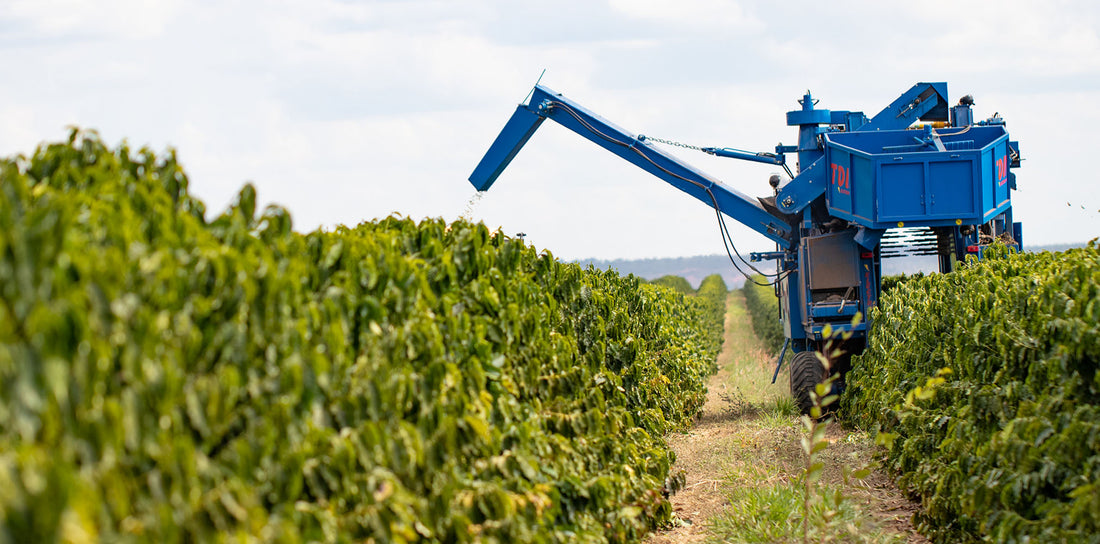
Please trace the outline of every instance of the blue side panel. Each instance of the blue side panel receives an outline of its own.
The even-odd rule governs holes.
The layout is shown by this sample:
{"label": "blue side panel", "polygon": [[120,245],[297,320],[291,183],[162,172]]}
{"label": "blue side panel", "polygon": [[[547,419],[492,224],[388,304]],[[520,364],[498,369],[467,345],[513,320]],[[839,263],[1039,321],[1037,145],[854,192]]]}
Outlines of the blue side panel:
{"label": "blue side panel", "polygon": [[853,209],[852,179],[853,175],[852,154],[844,150],[837,150],[831,155],[828,173],[828,190],[830,197],[829,202],[833,209],[852,213]]}
{"label": "blue side panel", "polygon": [[520,104],[468,179],[478,191],[487,191],[534,133],[545,118],[530,111],[524,105]]}
{"label": "blue side panel", "polygon": [[881,163],[878,178],[877,192],[880,196],[878,221],[906,221],[924,216],[924,164],[920,162],[899,162],[897,163]]}
{"label": "blue side panel", "polygon": [[981,154],[980,162],[981,166],[981,209],[991,211],[997,207],[997,196],[993,194],[994,190],[993,187],[997,185],[997,181],[994,177],[994,172],[997,166],[997,160],[994,158],[993,149],[985,149]]}
{"label": "blue side panel", "polygon": [[[875,196],[873,191],[856,191],[853,193],[854,207],[851,220],[862,219],[868,222],[874,214],[874,210]],[[871,180],[874,179],[875,171],[875,166],[872,161],[859,157],[853,161],[852,170],[852,180]]]}
{"label": "blue side panel", "polygon": [[1007,137],[982,150],[981,162],[983,167],[982,178],[984,219],[988,220],[1004,212],[1010,205],[1011,175],[1009,171],[1010,163],[1009,144]]}
{"label": "blue side panel", "polygon": [[1009,147],[1007,138],[996,143],[993,149],[993,157],[994,163],[993,170],[995,183],[993,189],[995,205],[999,208],[1008,203],[1010,197],[1009,194],[1010,187],[1008,182],[1009,166]]}
{"label": "blue side panel", "polygon": [[953,218],[972,215],[977,208],[975,200],[977,187],[967,183],[973,176],[974,165],[969,161],[939,161],[928,163],[929,177],[929,199],[930,217],[942,217]]}

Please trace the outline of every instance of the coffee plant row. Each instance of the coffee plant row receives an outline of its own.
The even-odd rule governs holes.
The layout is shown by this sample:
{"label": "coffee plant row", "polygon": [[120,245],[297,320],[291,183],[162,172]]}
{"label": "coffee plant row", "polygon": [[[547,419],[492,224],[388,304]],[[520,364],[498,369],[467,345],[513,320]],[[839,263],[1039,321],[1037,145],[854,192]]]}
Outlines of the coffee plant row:
{"label": "coffee plant row", "polygon": [[476,223],[390,218],[332,230],[297,234],[285,209],[271,206],[257,215],[255,190],[246,185],[226,212],[207,220],[204,204],[188,194],[188,181],[174,154],[106,147],[94,133],[74,131],[68,141],[39,148],[32,156],[0,160],[0,543],[69,542],[630,542],[671,518],[666,494],[683,480],[670,474],[673,455],[661,436],[688,423],[704,402],[704,384],[719,348],[725,285],[709,280],[700,296],[686,296],[610,272],[570,265]]}
{"label": "coffee plant row", "polygon": [[695,294],[695,301],[700,307],[703,315],[699,322],[707,337],[708,345],[713,346],[715,355],[712,368],[713,372],[717,372],[717,352],[723,341],[725,319],[727,311],[726,305],[728,292],[728,288],[720,274],[714,274],[704,278]]}
{"label": "coffee plant row", "polygon": [[1002,247],[986,252],[984,261],[968,263],[955,273],[917,278],[900,283],[880,300],[866,352],[854,362],[841,412],[851,421],[868,424],[895,438],[888,452],[889,466],[900,473],[900,484],[923,502],[918,525],[937,542],[1100,542],[1100,327],[1100,249],[1093,245],[1060,253],[1011,254]]}
{"label": "coffee plant row", "polygon": [[770,279],[762,275],[754,275],[742,288],[748,310],[751,317],[753,330],[758,339],[762,341],[765,347],[773,353],[779,354],[785,340],[785,336],[781,319],[779,303],[774,287],[769,285],[759,285],[768,283]]}
{"label": "coffee plant row", "polygon": [[680,276],[670,275],[666,275],[650,281],[650,283],[667,287],[684,294],[690,294],[695,292],[695,290],[687,280]]}

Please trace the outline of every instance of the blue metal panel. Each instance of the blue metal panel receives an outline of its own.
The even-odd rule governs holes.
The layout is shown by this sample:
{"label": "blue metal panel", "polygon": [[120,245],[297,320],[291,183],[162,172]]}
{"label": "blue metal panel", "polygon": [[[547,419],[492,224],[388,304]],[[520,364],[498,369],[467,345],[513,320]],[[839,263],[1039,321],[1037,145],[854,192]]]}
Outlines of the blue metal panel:
{"label": "blue metal panel", "polygon": [[[832,125],[838,125],[843,126],[845,131],[854,131],[859,129],[868,122],[867,117],[861,112],[842,111],[832,110],[829,123]],[[788,113],[788,121],[790,121],[790,116]]]}
{"label": "blue metal panel", "polygon": [[975,165],[970,161],[928,161],[929,179],[929,217],[946,217],[953,218],[973,215],[976,208],[976,199],[980,193],[977,185],[965,183],[967,180],[974,179],[974,171]]}
{"label": "blue metal panel", "polygon": [[808,167],[802,169],[800,173],[780,190],[776,197],[776,204],[782,212],[790,214],[801,212],[807,206],[826,191],[828,180],[828,173],[825,160],[822,158],[815,161]]}
{"label": "blue metal panel", "polygon": [[984,167],[982,176],[984,220],[989,220],[1004,212],[1010,206],[1010,191],[1011,187],[1009,170],[1011,163],[1009,152],[1009,144],[1006,137],[983,149],[981,161]]}
{"label": "blue metal panel", "polygon": [[843,318],[845,317],[850,318],[859,312],[859,304],[855,303],[848,303],[842,307],[840,304],[814,304],[811,310],[811,314],[814,318],[829,319]]}
{"label": "blue metal panel", "polygon": [[829,124],[832,118],[830,110],[820,109],[813,109],[809,109],[790,111],[786,114],[787,120],[787,124],[791,126],[802,125],[808,125]]}
{"label": "blue metal panel", "polygon": [[994,172],[995,184],[993,190],[997,208],[1007,204],[1010,198],[1010,189],[1008,181],[1009,167],[1009,150],[1007,137],[995,143],[993,148]]}
{"label": "blue metal panel", "polygon": [[951,121],[953,126],[958,127],[963,127],[973,124],[973,114],[969,105],[960,104],[951,108]]}
{"label": "blue metal panel", "polygon": [[874,250],[887,230],[881,229],[870,229],[863,227],[859,227],[855,236],[854,239],[860,246],[868,250]]}
{"label": "blue metal panel", "polygon": [[[852,217],[847,219],[854,220],[861,224],[867,224],[874,215],[875,195],[874,189],[870,191],[856,191],[854,192]],[[872,179],[875,174],[875,166],[872,161],[863,159],[853,161],[851,177],[859,180]]]}
{"label": "blue metal panel", "polygon": [[834,209],[850,213],[854,210],[853,197],[851,189],[851,183],[853,160],[852,154],[842,149],[837,149],[832,153],[828,167],[828,189],[830,197],[829,202]]}
{"label": "blue metal panel", "polygon": [[915,161],[900,161],[893,163],[879,163],[878,182],[873,188],[879,196],[879,207],[876,222],[901,222],[918,220],[925,215],[925,205],[924,198],[925,188],[924,163]]}
{"label": "blue metal panel", "polygon": [[994,176],[995,166],[992,150],[982,150],[979,160],[980,165],[978,177],[975,179],[980,183],[981,191],[981,210],[993,210],[996,206],[992,189],[995,185]]}

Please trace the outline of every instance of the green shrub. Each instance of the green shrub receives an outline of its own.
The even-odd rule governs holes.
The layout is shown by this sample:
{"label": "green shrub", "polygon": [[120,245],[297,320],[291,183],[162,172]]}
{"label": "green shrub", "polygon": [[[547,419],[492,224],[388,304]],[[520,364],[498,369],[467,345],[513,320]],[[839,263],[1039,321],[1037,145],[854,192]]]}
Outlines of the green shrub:
{"label": "green shrub", "polygon": [[692,288],[689,282],[684,278],[680,276],[670,275],[666,275],[650,281],[651,284],[658,285],[670,288],[682,294],[687,295],[694,294],[696,290]]}
{"label": "green shrub", "polygon": [[669,519],[671,507],[662,494],[674,456],[661,435],[688,423],[704,402],[704,381],[714,362],[707,315],[677,294],[608,272],[580,269],[478,224],[397,218],[298,235],[285,209],[269,207],[257,216],[255,190],[246,185],[228,210],[207,222],[203,204],[190,196],[175,155],[106,147],[95,135],[74,131],[69,141],[40,148],[32,157],[0,160],[0,543],[74,541],[170,542],[237,541],[519,542],[630,541]]}
{"label": "green shrub", "polygon": [[721,275],[713,274],[703,279],[695,296],[702,306],[703,320],[706,336],[715,362],[723,341],[728,289]]}
{"label": "green shrub", "polygon": [[[754,332],[757,336],[771,352],[778,353],[782,347],[785,340],[783,325],[780,319],[780,311],[779,302],[773,286],[759,285],[751,281],[746,281],[742,289],[751,318]],[[755,275],[751,279],[761,283],[768,283],[768,279],[760,275]]]}
{"label": "green shrub", "polygon": [[[1014,254],[1003,248],[987,251],[982,262],[970,262],[952,274],[935,274],[901,283],[879,301],[866,352],[855,361],[841,407],[850,419],[898,436],[889,451],[889,465],[900,473],[901,486],[922,499],[923,511],[918,517],[921,528],[939,542],[977,541],[1014,542],[1100,542],[1100,364],[1100,251],[1093,245],[1060,253]],[[930,400],[907,394],[943,367],[952,369]]]}
{"label": "green shrub", "polygon": [[717,372],[717,357],[723,342],[728,289],[721,275],[714,274],[707,277],[702,281],[698,290],[691,289],[689,284],[681,277],[668,275],[653,281],[649,285],[669,289],[674,299],[692,307],[702,315],[697,325],[704,334],[706,349],[713,361],[712,372]]}
{"label": "green shrub", "polygon": [[916,280],[922,278],[925,274],[922,272],[918,272],[910,275],[905,274],[901,274],[889,276],[883,276],[881,279],[881,291],[880,296],[883,296],[901,284],[910,281]]}

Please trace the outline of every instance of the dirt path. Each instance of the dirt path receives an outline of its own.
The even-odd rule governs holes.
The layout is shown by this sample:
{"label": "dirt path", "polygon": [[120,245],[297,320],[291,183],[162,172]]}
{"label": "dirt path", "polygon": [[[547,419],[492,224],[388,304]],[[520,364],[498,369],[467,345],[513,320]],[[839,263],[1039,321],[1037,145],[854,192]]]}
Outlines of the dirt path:
{"label": "dirt path", "polygon": [[[802,429],[789,395],[786,367],[775,384],[771,384],[774,363],[753,334],[741,291],[734,291],[728,296],[724,346],[718,360],[719,372],[709,380],[707,402],[690,431],[671,435],[668,440],[678,456],[674,469],[686,473],[686,486],[671,499],[680,526],[651,535],[647,541],[652,544],[706,542],[768,542],[801,541],[801,509],[804,497],[799,478],[805,463],[800,444]],[[827,540],[826,535],[842,541],[927,543],[926,539],[914,531],[910,519],[917,506],[901,496],[891,481],[878,470],[862,481],[843,487],[842,467],[856,467],[871,461],[872,444],[868,436],[832,425],[826,435],[830,444],[821,456],[826,466],[820,489],[841,490],[844,500],[825,509],[837,518],[824,523],[814,541]]]}

